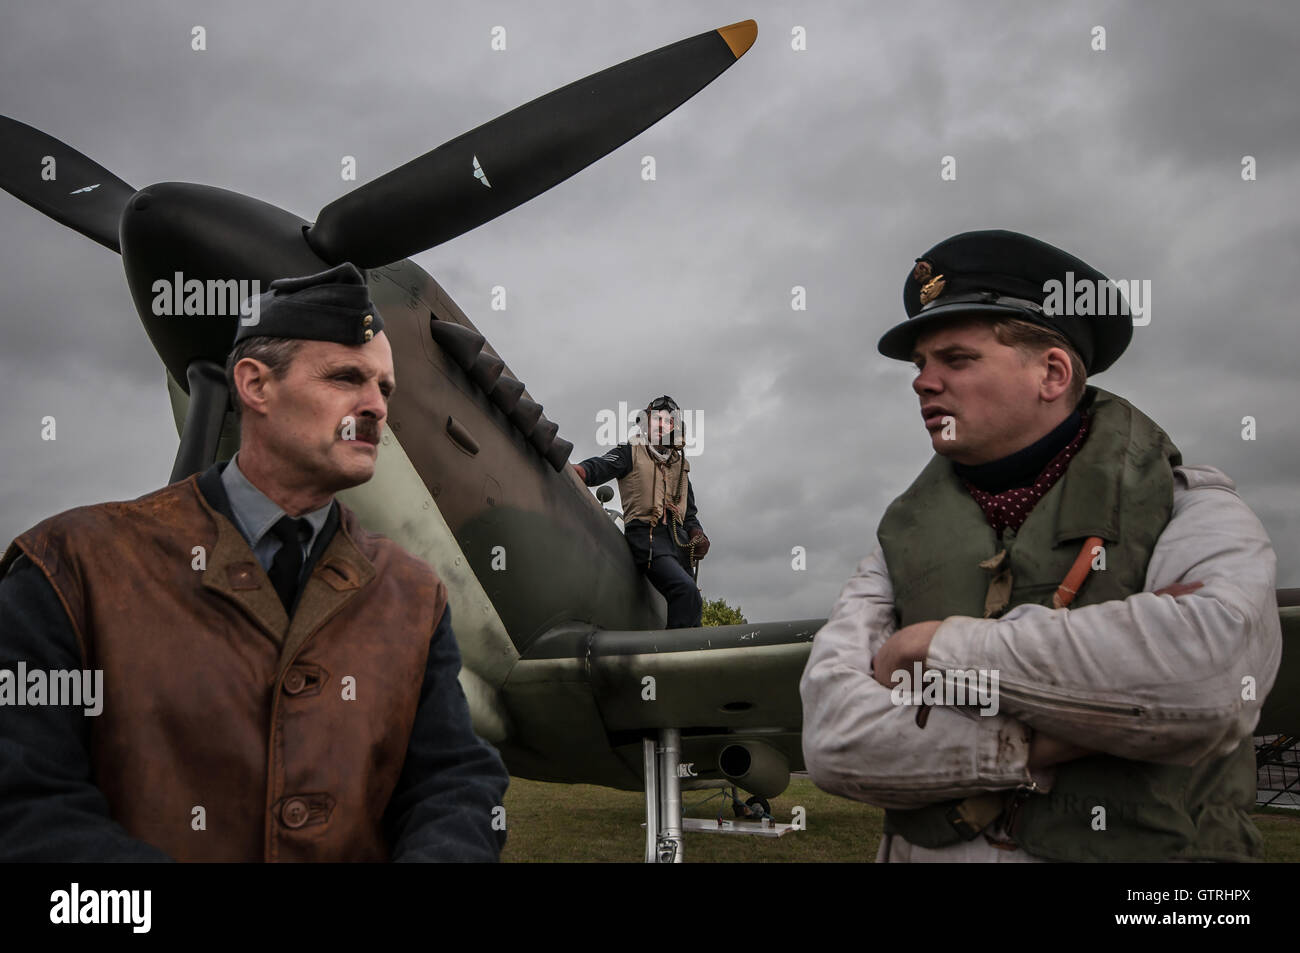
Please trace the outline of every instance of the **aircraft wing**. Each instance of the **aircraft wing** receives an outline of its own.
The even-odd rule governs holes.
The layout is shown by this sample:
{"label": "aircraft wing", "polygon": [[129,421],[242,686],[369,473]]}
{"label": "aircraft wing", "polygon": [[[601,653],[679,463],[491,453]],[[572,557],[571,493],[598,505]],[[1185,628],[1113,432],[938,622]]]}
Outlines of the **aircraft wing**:
{"label": "aircraft wing", "polygon": [[802,719],[798,683],[809,654],[811,641],[825,619],[636,632],[596,631],[590,639],[587,659],[597,700],[609,731],[667,727],[725,726],[731,730],[799,726]]}
{"label": "aircraft wing", "polygon": [[[801,734],[802,710],[798,687],[814,635],[824,623],[822,619],[697,628],[622,632],[585,626],[561,627],[538,639],[518,660],[503,690],[518,735],[501,748],[513,774],[544,780],[595,783],[631,789],[641,788],[642,738],[662,727],[682,730],[683,762],[692,765],[693,777],[717,778],[719,754],[730,744],[759,742],[782,755],[790,770],[802,770]],[[553,742],[557,735],[565,740],[561,747]]]}
{"label": "aircraft wing", "polygon": [[[825,621],[819,619],[673,630],[611,631],[589,626],[566,626],[550,631],[526,649],[506,681],[503,695],[517,734],[501,747],[513,774],[534,779],[640,789],[643,738],[662,727],[681,730],[684,761],[695,778],[721,778],[719,758],[728,745],[761,743],[779,753],[792,771],[802,770],[800,680],[814,636]],[[1300,590],[1281,590],[1279,597],[1284,646],[1281,669],[1265,704],[1255,735],[1300,733]]]}

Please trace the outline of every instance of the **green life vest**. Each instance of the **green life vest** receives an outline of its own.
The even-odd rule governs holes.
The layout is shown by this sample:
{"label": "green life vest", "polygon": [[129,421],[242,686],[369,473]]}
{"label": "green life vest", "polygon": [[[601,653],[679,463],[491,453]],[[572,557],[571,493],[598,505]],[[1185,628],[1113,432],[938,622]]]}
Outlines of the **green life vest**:
{"label": "green life vest", "polygon": [[[1089,386],[1080,408],[1090,416],[1089,434],[1060,478],[1034,507],[1018,531],[1006,530],[1000,541],[946,459],[936,455],[909,488],[888,507],[877,532],[893,585],[899,626],[956,616],[984,617],[987,599],[993,616],[1026,602],[1048,606],[1089,536],[1101,537],[1105,549],[1073,602],[1073,608],[1119,599],[1144,591],[1147,567],[1156,542],[1172,515],[1174,468],[1182,462],[1178,450],[1155,423],[1121,398]],[[1021,797],[1011,835],[1019,846],[1037,857],[1066,861],[1246,860],[1257,855],[1261,838],[1245,812],[1254,805],[1256,780],[1252,742],[1246,738],[1232,754],[1183,767],[1136,761],[1098,754],[1057,765],[1052,792]],[[962,821],[979,802],[949,801],[917,809],[886,811],[886,829],[921,847],[940,848],[977,835]],[[1104,705],[1101,716],[1122,720],[1142,714],[1139,706]],[[999,553],[1007,552],[995,569],[980,566]]]}

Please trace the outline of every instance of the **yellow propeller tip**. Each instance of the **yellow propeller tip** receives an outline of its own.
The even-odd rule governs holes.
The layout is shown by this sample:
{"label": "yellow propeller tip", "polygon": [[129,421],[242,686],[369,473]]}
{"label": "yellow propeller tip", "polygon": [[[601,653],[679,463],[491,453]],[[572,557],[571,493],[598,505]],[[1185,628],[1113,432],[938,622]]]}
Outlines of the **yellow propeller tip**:
{"label": "yellow propeller tip", "polygon": [[719,28],[717,31],[729,46],[734,56],[738,59],[752,46],[756,39],[758,30],[756,21],[750,19]]}

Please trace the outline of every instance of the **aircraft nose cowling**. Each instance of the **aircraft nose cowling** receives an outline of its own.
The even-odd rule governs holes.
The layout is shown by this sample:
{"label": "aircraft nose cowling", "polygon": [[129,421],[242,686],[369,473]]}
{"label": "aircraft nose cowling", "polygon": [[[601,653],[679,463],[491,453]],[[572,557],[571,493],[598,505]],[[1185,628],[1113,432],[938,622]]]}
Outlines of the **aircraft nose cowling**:
{"label": "aircraft nose cowling", "polygon": [[203,359],[224,364],[236,333],[242,303],[278,278],[316,273],[332,266],[312,253],[303,235],[307,221],[267,203],[226,190],[188,183],[159,183],[136,192],[128,202],[120,223],[121,253],[132,298],[150,340],[173,378],[188,391],[187,369],[192,360]]}

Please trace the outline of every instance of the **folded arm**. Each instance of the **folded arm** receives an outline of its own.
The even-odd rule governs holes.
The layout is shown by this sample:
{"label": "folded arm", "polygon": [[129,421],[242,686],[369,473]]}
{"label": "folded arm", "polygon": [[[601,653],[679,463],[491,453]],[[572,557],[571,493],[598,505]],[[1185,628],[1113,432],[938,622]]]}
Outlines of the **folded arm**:
{"label": "folded arm", "polygon": [[1023,723],[1004,714],[982,715],[973,709],[931,707],[924,729],[917,724],[917,707],[895,703],[891,690],[877,682],[872,673],[872,657],[896,629],[893,592],[882,553],[878,548],[848,581],[825,626],[817,633],[800,685],[803,704],[803,747],[805,762],[814,782],[824,790],[884,807],[911,808],[986,791],[1012,788],[1032,780],[1027,767],[1031,733]]}
{"label": "folded arm", "polygon": [[[1186,764],[1229,752],[1250,735],[1280,665],[1281,633],[1275,594],[1275,555],[1261,523],[1236,494],[1230,480],[1211,467],[1179,468],[1173,516],[1157,542],[1148,569],[1145,592],[1122,599],[1065,611],[1021,605],[996,621],[953,616],[942,623],[930,643],[926,666],[948,671],[973,668],[999,671],[1002,709],[1038,729],[1089,748],[1130,759]],[[1175,594],[1156,594],[1174,584],[1198,582],[1200,588],[1180,587]]]}

